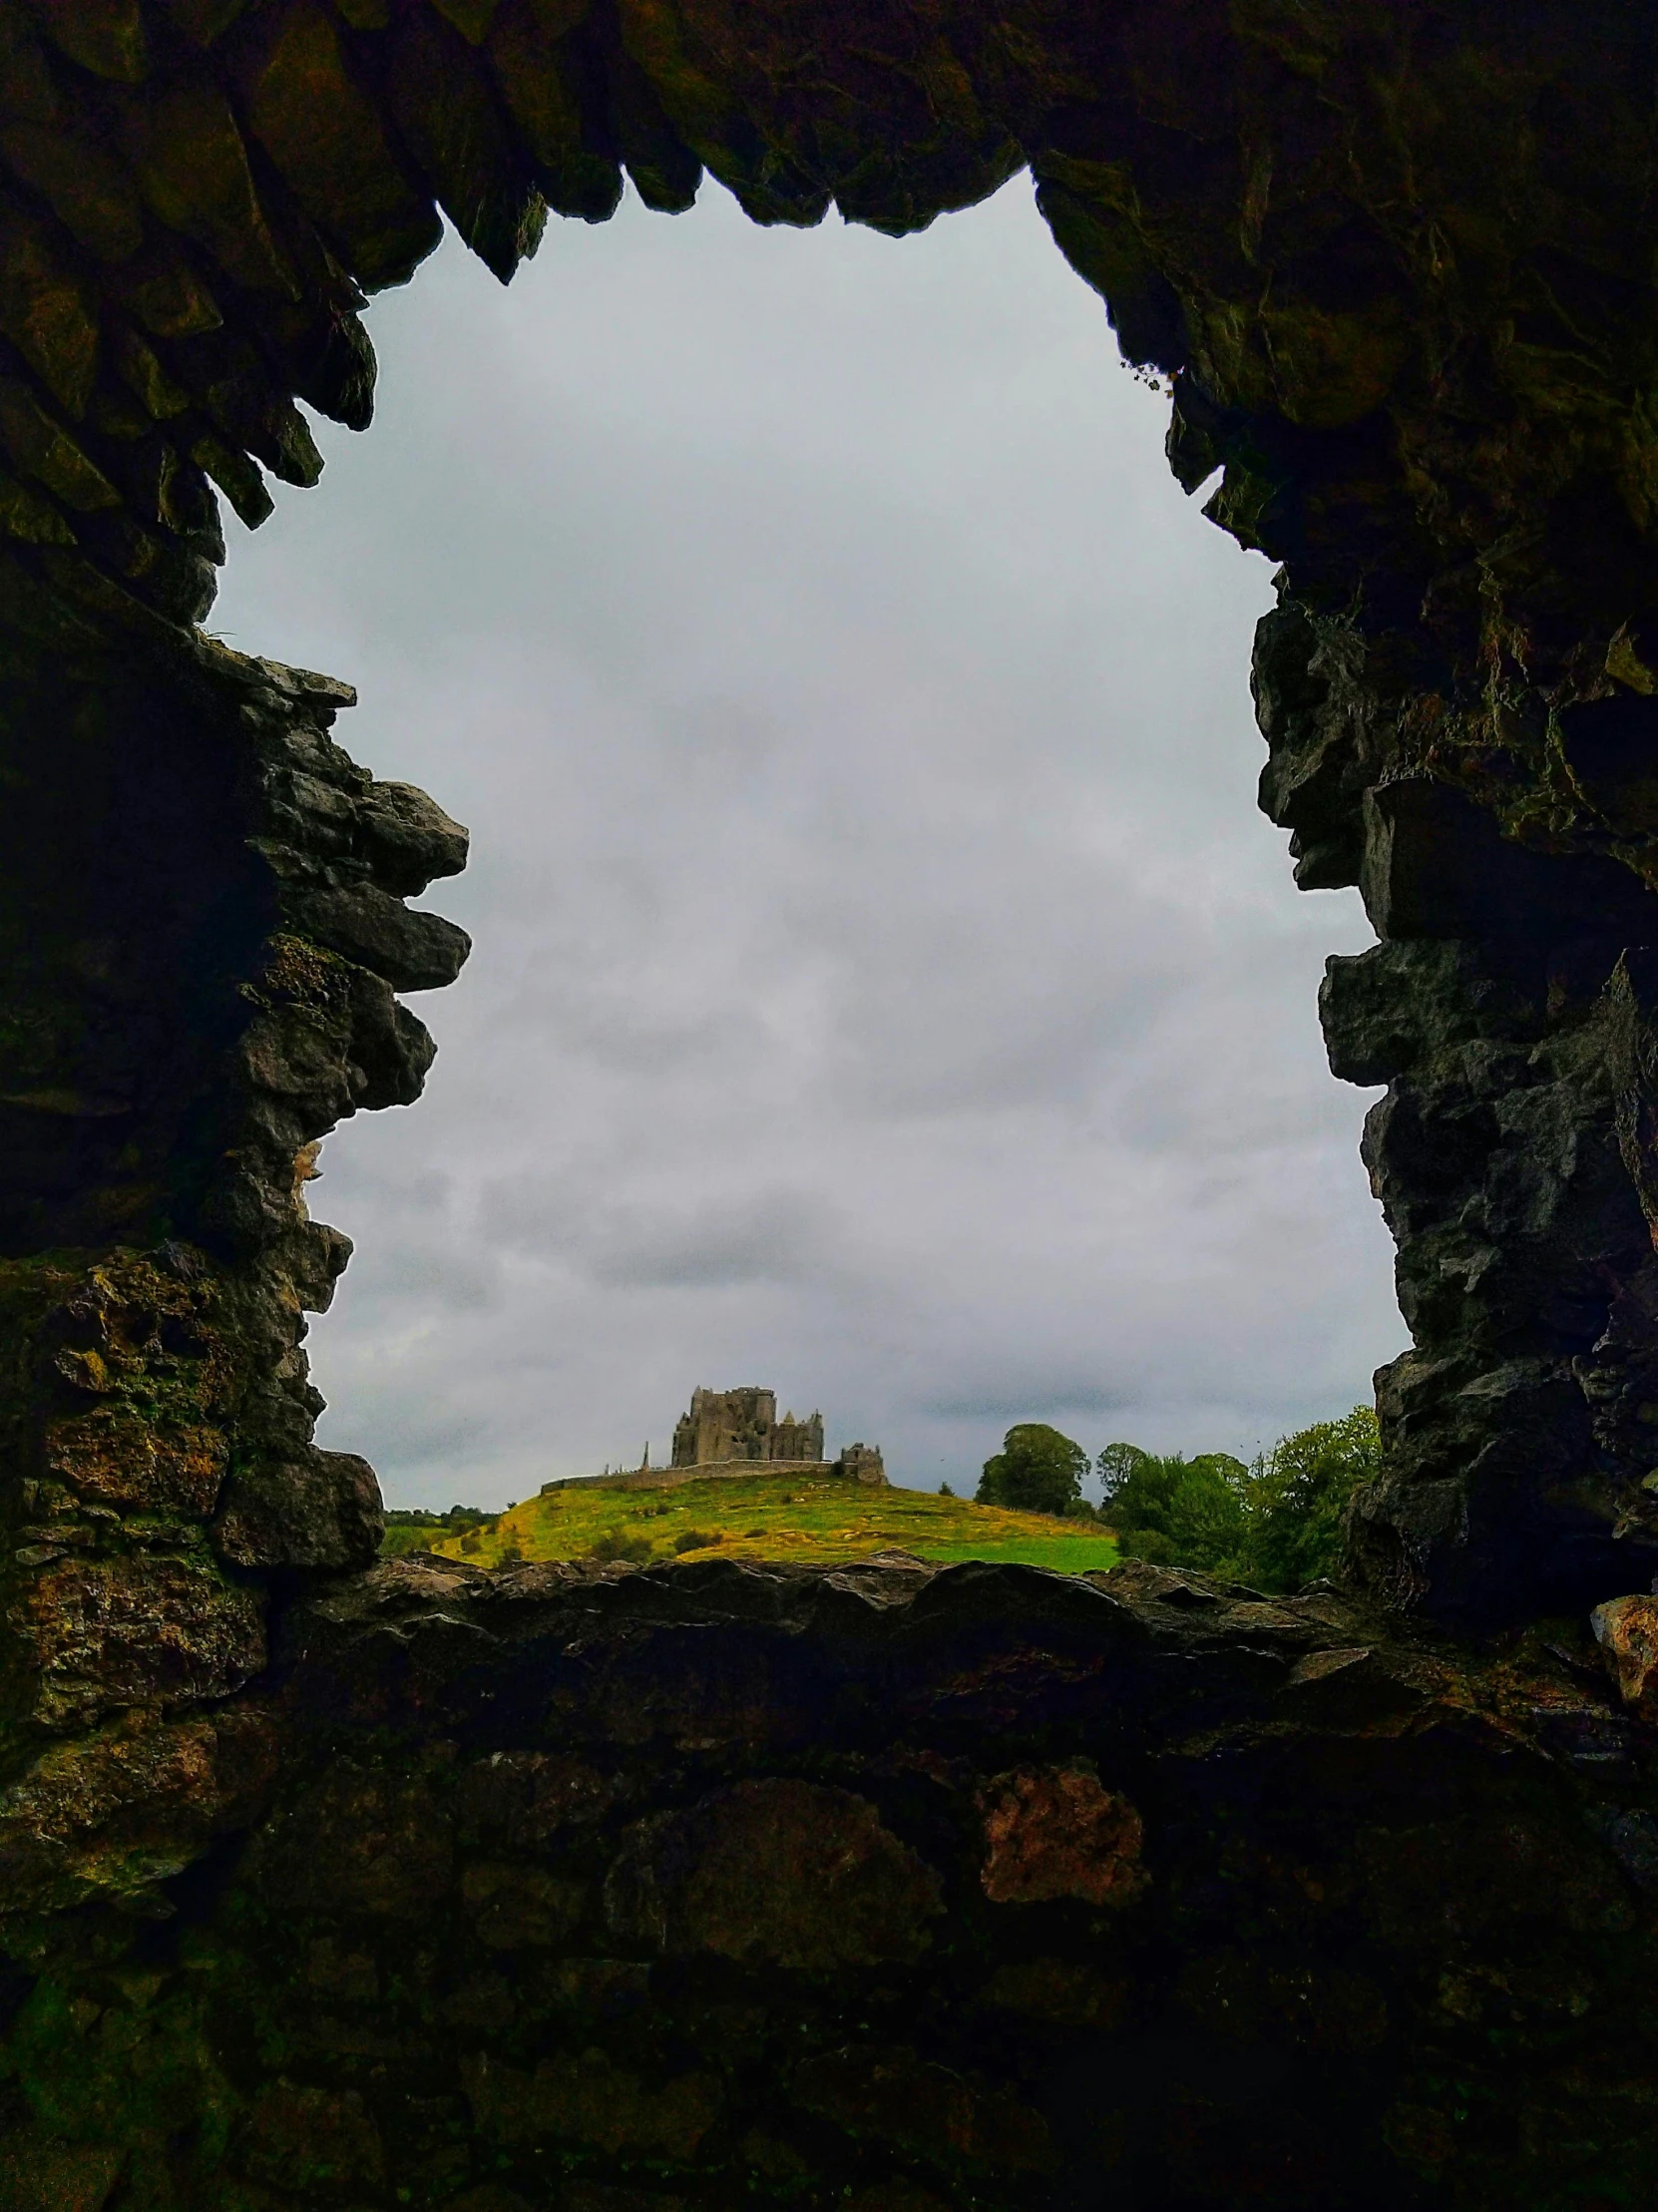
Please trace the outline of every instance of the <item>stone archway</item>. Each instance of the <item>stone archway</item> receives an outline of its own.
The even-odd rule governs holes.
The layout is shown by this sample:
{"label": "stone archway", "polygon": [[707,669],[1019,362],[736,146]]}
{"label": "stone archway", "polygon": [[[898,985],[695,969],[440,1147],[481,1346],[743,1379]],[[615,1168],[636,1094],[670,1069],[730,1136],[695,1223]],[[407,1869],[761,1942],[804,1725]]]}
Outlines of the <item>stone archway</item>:
{"label": "stone archway", "polygon": [[[1256,649],[1266,811],[1290,829],[1303,885],[1361,884],[1382,945],[1331,973],[1324,1013],[1337,1072],[1393,1086],[1366,1138],[1417,1346],[1380,1383],[1390,1473],[1357,1525],[1356,1567],[1402,1602],[1487,1619],[1591,1601],[1658,1566],[1658,1507],[1646,1490],[1653,1304],[1644,1123],[1648,803],[1651,390],[1642,28],[1617,7],[1590,41],[1542,7],[1482,30],[1422,10],[1085,11],[1054,20],[630,5],[78,3],[15,16],[9,49],[4,326],[13,747],[28,795],[13,806],[6,1238],[21,1297],[59,1308],[31,1256],[185,1249],[229,1287],[242,1337],[195,1426],[236,1467],[240,1564],[347,1564],[369,1546],[370,1489],[310,1451],[293,1321],[343,1257],[297,1210],[291,1159],[347,1110],[414,1096],[426,1047],[389,992],[452,975],[465,945],[395,902],[464,855],[430,805],[364,781],[324,733],[348,692],[231,658],[196,632],[220,554],[213,485],[251,522],[268,508],[262,470],[303,485],[319,466],[293,395],[359,428],[370,412],[374,361],[356,312],[368,290],[407,278],[437,239],[439,207],[503,279],[538,241],[547,211],[602,220],[625,170],[650,206],[686,206],[705,164],[760,221],[815,222],[827,208],[898,232],[984,195],[1027,162],[1059,248],[1104,297],[1126,356],[1172,377],[1169,463],[1188,487],[1224,470],[1207,512],[1282,563],[1281,600]],[[299,1521],[334,1538],[274,1533],[300,1489]]]}
{"label": "stone archway", "polygon": [[[379,1507],[368,1468],[313,1447],[300,1315],[325,1303],[346,1245],[304,1214],[306,1149],[344,1114],[417,1095],[431,1045],[394,993],[447,981],[467,952],[462,934],[401,902],[464,861],[464,837],[426,797],[358,771],[330,735],[344,685],[229,654],[199,631],[222,551],[214,487],[251,523],[269,508],[262,471],[305,485],[320,465],[294,398],[359,429],[369,420],[374,362],[357,311],[436,244],[440,210],[503,280],[536,244],[548,213],[603,221],[627,176],[652,208],[685,207],[706,167],[759,222],[815,222],[827,209],[902,233],[1030,169],[1059,250],[1103,296],[1125,355],[1172,378],[1169,464],[1188,488],[1223,472],[1207,513],[1283,570],[1255,655],[1268,813],[1293,831],[1299,882],[1360,885],[1380,944],[1332,967],[1322,1006],[1336,1072],[1389,1087],[1364,1148],[1393,1230],[1414,1349],[1379,1379],[1387,1471],[1354,1520],[1352,1571],[1370,1597],[1465,1629],[1519,1624],[1644,1586],[1658,1562],[1658,1262],[1653,1259],[1658,678],[1653,22],[1619,0],[1488,9],[1296,0],[982,9],[715,0],[6,0],[0,11],[0,647],[6,659],[0,1231],[6,1312],[7,1700],[18,1894],[63,1904],[101,1887],[136,1896],[251,1806],[268,1780],[270,1733],[233,1717],[297,1599],[372,1558]],[[138,1814],[173,1791],[195,1808],[169,1845]]]}

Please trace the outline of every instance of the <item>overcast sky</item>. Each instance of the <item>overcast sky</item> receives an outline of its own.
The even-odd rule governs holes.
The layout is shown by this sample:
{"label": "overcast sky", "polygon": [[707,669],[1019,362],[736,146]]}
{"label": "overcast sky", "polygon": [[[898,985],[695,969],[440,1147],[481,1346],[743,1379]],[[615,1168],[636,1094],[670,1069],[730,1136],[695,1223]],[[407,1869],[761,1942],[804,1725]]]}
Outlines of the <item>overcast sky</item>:
{"label": "overcast sky", "polygon": [[420,782],[474,832],[470,871],[427,896],[477,941],[461,983],[415,1001],[441,1052],[421,1106],[357,1118],[328,1142],[312,1208],[359,1242],[333,1311],[311,1333],[326,1444],[369,1455],[393,1504],[506,1503],[552,1477],[661,1454],[694,1385],[769,1384],[797,1413],[822,1408],[830,1443],[879,1442],[896,1481],[967,1488],[1012,1421],[1049,1419],[1081,1442],[1240,1452],[1369,1397],[1371,1368],[1402,1346],[1387,1240],[1355,1153],[1367,1098],[1328,1076],[1314,1009],[1323,957],[1370,940],[1355,894],[1297,895],[1280,834],[1253,807],[1262,752],[1246,685],[1251,627],[1271,601],[1269,569],[1204,522],[1161,459],[1168,401],[1121,368],[1102,307],[1051,247],[1022,177],[990,204],[900,243],[831,221],[816,232],[753,229],[713,185],[691,215],[559,224],[508,292],[454,242],[369,316],[382,367],[377,422],[366,439],[319,424],[328,473],[250,539],[238,531],[213,625],[236,646],[347,676],[362,696],[335,734],[376,773]]}

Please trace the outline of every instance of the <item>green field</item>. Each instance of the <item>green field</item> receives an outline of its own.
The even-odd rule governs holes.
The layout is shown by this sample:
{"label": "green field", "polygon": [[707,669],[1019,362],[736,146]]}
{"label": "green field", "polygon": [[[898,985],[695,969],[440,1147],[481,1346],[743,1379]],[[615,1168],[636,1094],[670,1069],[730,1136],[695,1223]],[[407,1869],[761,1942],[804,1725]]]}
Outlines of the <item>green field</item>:
{"label": "green field", "polygon": [[901,1548],[930,1561],[982,1560],[1033,1564],[1067,1572],[1108,1567],[1118,1556],[1110,1535],[1091,1524],[1016,1512],[900,1488],[876,1488],[836,1479],[766,1474],[751,1478],[713,1479],[653,1492],[588,1487],[548,1492],[513,1507],[491,1522],[461,1534],[401,1525],[388,1531],[387,1552],[426,1548],[483,1566],[608,1555],[638,1561],[725,1556],[820,1565],[849,1561],[886,1548]]}

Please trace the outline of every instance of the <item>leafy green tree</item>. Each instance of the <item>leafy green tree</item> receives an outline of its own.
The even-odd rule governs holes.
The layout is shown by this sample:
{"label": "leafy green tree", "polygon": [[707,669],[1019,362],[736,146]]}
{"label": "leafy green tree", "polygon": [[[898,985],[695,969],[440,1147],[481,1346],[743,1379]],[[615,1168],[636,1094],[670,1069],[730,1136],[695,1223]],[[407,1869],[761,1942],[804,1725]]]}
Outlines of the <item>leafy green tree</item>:
{"label": "leafy green tree", "polygon": [[1228,1454],[1202,1454],[1187,1463],[1170,1502],[1169,1533],[1175,1558],[1211,1572],[1235,1574],[1240,1570],[1249,1539],[1249,1468]]}
{"label": "leafy green tree", "polygon": [[1170,1518],[1173,1496],[1186,1463],[1179,1455],[1165,1459],[1123,1442],[1105,1446],[1097,1462],[1103,1493],[1103,1514],[1117,1531],[1127,1555],[1159,1558],[1167,1555],[1171,1539]]}
{"label": "leafy green tree", "polygon": [[1250,1535],[1247,1555],[1248,1576],[1271,1590],[1290,1591],[1329,1573],[1339,1561],[1343,1516],[1356,1488],[1379,1474],[1380,1440],[1375,1410],[1362,1405],[1341,1420],[1320,1423],[1281,1439],[1270,1454],[1257,1461],[1250,1477]]}
{"label": "leafy green tree", "polygon": [[1236,1571],[1247,1542],[1249,1519],[1249,1469],[1226,1454],[1157,1457],[1128,1447],[1106,1447],[1120,1455],[1115,1466],[1101,1472],[1108,1487],[1105,1516],[1116,1529],[1124,1555],[1188,1565],[1212,1571]]}
{"label": "leafy green tree", "polygon": [[1109,1508],[1124,1484],[1150,1456],[1137,1446],[1124,1442],[1113,1442],[1105,1446],[1098,1455],[1096,1469],[1100,1480],[1104,1505]]}
{"label": "leafy green tree", "polygon": [[1342,1520],[1355,1489],[1379,1472],[1379,1439],[1375,1413],[1363,1405],[1341,1420],[1320,1423],[1283,1438],[1250,1468],[1226,1454],[1154,1456],[1126,1443],[1108,1445],[1097,1461],[1105,1500],[1101,1515],[1116,1531],[1124,1555],[1219,1572],[1277,1591],[1293,1590],[1333,1570],[1340,1558]]}
{"label": "leafy green tree", "polygon": [[1079,1495],[1089,1465],[1087,1455],[1080,1447],[1047,1424],[1017,1424],[1007,1432],[1002,1452],[986,1462],[976,1496],[978,1502],[1024,1511],[1062,1515]]}

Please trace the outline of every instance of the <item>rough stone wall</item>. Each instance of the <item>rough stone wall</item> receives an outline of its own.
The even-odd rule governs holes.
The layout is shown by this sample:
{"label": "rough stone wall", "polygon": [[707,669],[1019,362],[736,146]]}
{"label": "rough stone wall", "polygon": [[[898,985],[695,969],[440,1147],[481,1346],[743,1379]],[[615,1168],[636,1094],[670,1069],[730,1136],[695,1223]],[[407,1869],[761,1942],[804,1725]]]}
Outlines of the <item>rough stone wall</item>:
{"label": "rough stone wall", "polygon": [[[1282,2212],[1537,2212],[1646,2203],[1658,2164],[1658,1734],[1614,1712],[1580,1628],[1480,1661],[1393,1633],[1331,1594],[1278,1602],[1151,1567],[1074,1580],[1018,1568],[869,1565],[830,1574],[712,1564],[618,1575],[536,1567],[493,1576],[422,1560],[389,1562],[290,1613],[273,1674],[217,1713],[215,1757],[110,1823],[120,1841],[29,1879],[13,1855],[11,1897],[78,1908],[6,1918],[0,2052],[0,2202],[10,2211],[268,2212],[442,2206],[453,2212],[708,2212],[739,2202],[810,2212],[1120,2206],[1131,2212],[1272,2205]],[[220,1791],[233,1767],[257,1816],[181,1876],[170,1870],[227,1817]]]}
{"label": "rough stone wall", "polygon": [[675,1468],[742,1460],[762,1462],[770,1459],[776,1423],[775,1393],[758,1387],[743,1387],[722,1392],[699,1388],[694,1391],[690,1408],[675,1426],[672,1463]]}
{"label": "rough stone wall", "polygon": [[4,1183],[0,1185],[1,1445],[0,1780],[23,1783],[41,1761],[99,1766],[107,1722],[185,1744],[192,1712],[229,1695],[266,1667],[270,1607],[297,1574],[366,1566],[381,1535],[379,1490],[365,1462],[311,1444],[320,1399],[306,1378],[303,1313],[326,1308],[349,1240],[309,1218],[302,1193],[319,1136],[355,1110],[415,1100],[432,1057],[431,1038],[394,992],[450,981],[468,951],[464,932],[401,901],[464,863],[466,834],[412,787],[375,782],[328,733],[350,691],[330,680],[240,658],[201,639],[187,658],[15,657],[1,739],[9,804],[0,823],[0,954],[6,977]]}
{"label": "rough stone wall", "polygon": [[[1615,1588],[1645,1587],[1658,1557],[1658,1273],[1653,1155],[1653,945],[1658,945],[1658,898],[1580,822],[1551,852],[1511,840],[1466,789],[1434,773],[1434,749],[1400,741],[1422,692],[1374,673],[1385,647],[1288,604],[1263,624],[1256,654],[1256,696],[1273,755],[1262,784],[1269,812],[1295,826],[1301,869],[1323,883],[1358,881],[1381,941],[1370,953],[1330,962],[1320,1007],[1335,1073],[1389,1090],[1366,1120],[1363,1155],[1400,1250],[1396,1282],[1416,1348],[1377,1376],[1386,1472],[1353,1521],[1353,1566],[1393,1599],[1476,1623],[1586,1605]],[[1637,763],[1648,700],[1607,680],[1603,699],[1562,710],[1533,694],[1531,706],[1561,723],[1559,824],[1569,824],[1567,767],[1582,727],[1618,730],[1624,764]],[[1440,751],[1439,762],[1465,775],[1466,756]]]}
{"label": "rough stone wall", "polygon": [[769,1457],[780,1462],[800,1461],[817,1463],[823,1460],[823,1422],[820,1412],[798,1421],[790,1412],[778,1423],[773,1433]]}

